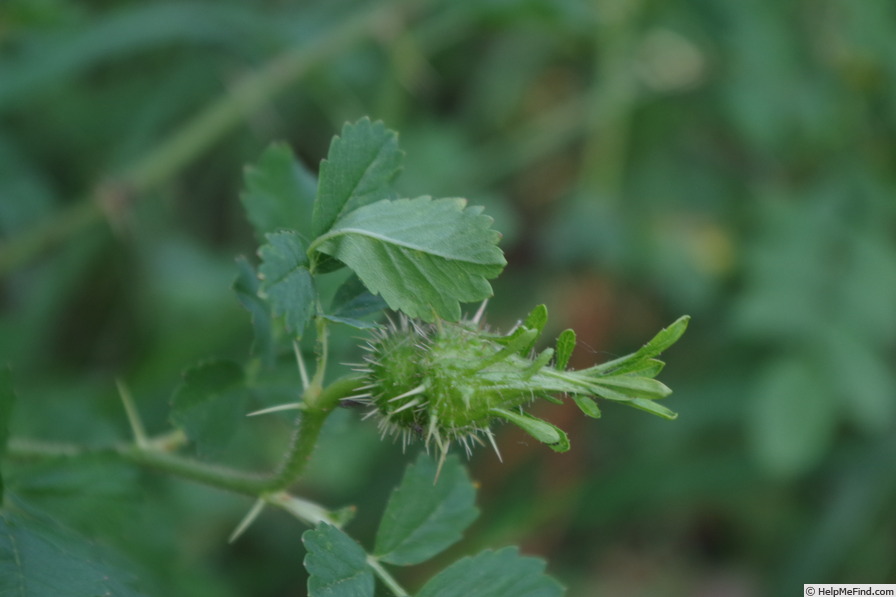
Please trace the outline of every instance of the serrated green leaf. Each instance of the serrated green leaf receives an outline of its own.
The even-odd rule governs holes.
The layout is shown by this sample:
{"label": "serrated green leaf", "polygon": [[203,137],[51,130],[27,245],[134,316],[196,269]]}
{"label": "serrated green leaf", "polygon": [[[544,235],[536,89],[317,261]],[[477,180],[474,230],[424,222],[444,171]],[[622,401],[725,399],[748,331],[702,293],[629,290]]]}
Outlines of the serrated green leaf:
{"label": "serrated green leaf", "polygon": [[307,168],[296,159],[291,149],[283,143],[274,143],[267,148],[256,163],[246,167],[244,175],[244,189],[240,197],[258,239],[263,242],[266,234],[284,229],[294,230],[308,237],[311,231],[309,223],[317,186],[315,177]]}
{"label": "serrated green leaf", "polygon": [[259,271],[261,279],[261,296],[269,300],[274,315],[284,317],[286,328],[297,337],[301,336],[313,313],[315,293],[312,277],[309,271],[305,244],[296,233],[283,231],[266,235],[267,243],[258,250],[262,261]]}
{"label": "serrated green leaf", "polygon": [[346,324],[359,329],[367,329],[376,327],[376,323],[363,320],[362,318],[381,311],[387,307],[386,303],[381,298],[370,293],[357,276],[352,274],[336,291],[329,312],[324,316],[329,320]]}
{"label": "serrated green leaf", "polygon": [[244,415],[244,402],[245,398],[244,377],[242,368],[234,362],[222,360],[215,360],[202,363],[187,370],[184,374],[184,379],[173,394],[171,417],[172,423],[181,428],[196,445],[199,453],[203,455],[215,454],[228,445]]}
{"label": "serrated green leaf", "polygon": [[439,553],[460,539],[464,531],[479,514],[475,504],[475,490],[464,468],[456,457],[448,457],[437,477],[438,464],[426,454],[421,454],[414,464],[408,466],[401,483],[392,493],[378,529],[374,553],[381,561],[393,564],[406,565],[420,563]]}
{"label": "serrated green leaf", "polygon": [[474,595],[478,597],[559,597],[565,594],[564,588],[555,580],[544,573],[546,565],[544,561],[533,557],[521,556],[516,547],[508,547],[497,551],[487,550],[474,556],[461,559],[434,577],[418,592],[417,597],[468,597]]}
{"label": "serrated green leaf", "polygon": [[137,597],[141,594],[133,589],[134,577],[125,570],[115,554],[47,519],[30,514],[6,511],[0,511],[0,595],[22,597],[77,597],[107,595],[126,597]]}
{"label": "serrated green leaf", "polygon": [[366,552],[354,541],[344,533],[332,525],[321,523],[316,528],[306,531],[301,537],[307,551],[304,561],[304,565],[309,574],[308,585],[308,597],[374,597],[374,576],[366,561]]}
{"label": "serrated green leaf", "polygon": [[[6,365],[0,368],[0,462],[5,453],[9,435],[9,428],[15,402],[15,394],[12,379],[11,369]],[[3,477],[0,473],[0,503],[2,503],[4,487]]]}
{"label": "serrated green leaf", "polygon": [[573,393],[572,398],[581,411],[587,416],[593,418],[601,418],[601,413],[596,403],[591,397],[574,394]]}
{"label": "serrated green leaf", "polygon": [[252,265],[243,257],[238,257],[236,261],[238,272],[232,287],[242,305],[249,311],[254,333],[252,348],[252,354],[257,355],[267,364],[272,364],[274,356],[274,339],[269,304],[258,295],[260,288],[260,282]]}
{"label": "serrated green leaf", "polygon": [[312,248],[335,257],[350,267],[372,293],[381,295],[391,308],[428,321],[437,316],[453,322],[460,318],[460,302],[480,301],[491,295],[492,291],[487,279],[499,275],[506,262],[497,244],[500,234],[490,229],[491,219],[483,215],[480,207],[467,207],[464,199],[432,199],[428,196],[414,199],[386,200],[362,207],[346,215],[334,224],[330,232],[316,241]]}
{"label": "serrated green leaf", "polygon": [[354,123],[345,125],[340,136],[334,137],[330,146],[327,159],[321,162],[318,190],[312,217],[313,236],[317,237],[327,232],[339,218],[357,208],[388,197],[388,185],[401,168],[404,153],[399,149],[397,133],[386,129],[382,122],[372,122],[366,117]]}
{"label": "serrated green leaf", "polygon": [[539,441],[546,444],[556,452],[567,452],[570,448],[570,442],[566,433],[554,425],[548,422],[528,414],[496,408],[492,408],[491,412],[516,425]]}
{"label": "serrated green leaf", "polygon": [[565,329],[558,337],[556,342],[555,359],[556,368],[561,370],[566,368],[574,350],[576,343],[576,335],[573,329]]}

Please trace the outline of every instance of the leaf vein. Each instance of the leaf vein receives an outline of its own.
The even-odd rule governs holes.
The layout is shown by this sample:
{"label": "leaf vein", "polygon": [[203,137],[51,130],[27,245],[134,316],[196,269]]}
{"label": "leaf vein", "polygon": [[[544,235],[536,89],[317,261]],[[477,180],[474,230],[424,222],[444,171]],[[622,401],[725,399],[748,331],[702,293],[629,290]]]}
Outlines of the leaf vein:
{"label": "leaf vein", "polygon": [[360,228],[340,228],[320,238],[318,244],[341,235],[345,235],[352,234],[379,241],[387,245],[401,247],[405,249],[418,251],[427,255],[440,258],[449,261],[458,261],[478,265],[500,265],[498,261],[489,262],[434,250],[432,247],[428,247],[406,241]]}

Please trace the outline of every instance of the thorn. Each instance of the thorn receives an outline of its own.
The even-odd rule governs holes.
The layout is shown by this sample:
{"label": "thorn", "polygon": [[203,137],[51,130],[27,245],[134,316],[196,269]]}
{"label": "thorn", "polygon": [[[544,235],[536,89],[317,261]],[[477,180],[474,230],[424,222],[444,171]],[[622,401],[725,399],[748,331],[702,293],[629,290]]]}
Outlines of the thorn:
{"label": "thorn", "polygon": [[265,505],[265,501],[263,498],[259,498],[231,534],[228,539],[228,543],[232,543],[241,536],[261,513]]}
{"label": "thorn", "polygon": [[417,397],[392,412],[391,414],[396,414],[406,409],[411,408],[420,404],[420,401]]}
{"label": "thorn", "polygon": [[458,440],[462,445],[464,449],[468,459],[471,458],[472,454],[470,444],[470,440],[469,436],[463,436],[458,438]]}
{"label": "thorn", "polygon": [[404,393],[389,399],[388,402],[396,401],[404,398],[422,393],[426,390],[426,385],[422,384]]}
{"label": "thorn", "polygon": [[478,326],[480,323],[487,305],[488,303],[488,299],[484,299],[472,319],[473,323]]}
{"label": "thorn", "polygon": [[247,417],[289,410],[301,410],[305,407],[300,403],[287,403],[247,413]]}
{"label": "thorn", "polygon": [[120,379],[116,379],[117,388],[129,422],[135,442],[138,448],[145,449],[149,447],[149,442],[143,424],[141,420],[132,396],[126,386]]}
{"label": "thorn", "polygon": [[441,442],[440,441],[437,430],[438,420],[437,414],[433,413],[430,418],[429,424],[426,437],[425,442],[428,445],[434,435],[437,439],[437,442]]}
{"label": "thorn", "polygon": [[495,440],[494,435],[490,429],[487,428],[484,430],[487,437],[499,460],[499,462],[503,463],[503,460]]}
{"label": "thorn", "polygon": [[303,394],[309,385],[309,380],[302,355],[300,347],[297,341],[293,340],[293,346],[301,379]]}
{"label": "thorn", "polygon": [[433,483],[434,487],[436,485],[441,471],[444,464],[446,460],[448,450],[448,446],[440,446],[441,452],[439,460],[435,477]]}

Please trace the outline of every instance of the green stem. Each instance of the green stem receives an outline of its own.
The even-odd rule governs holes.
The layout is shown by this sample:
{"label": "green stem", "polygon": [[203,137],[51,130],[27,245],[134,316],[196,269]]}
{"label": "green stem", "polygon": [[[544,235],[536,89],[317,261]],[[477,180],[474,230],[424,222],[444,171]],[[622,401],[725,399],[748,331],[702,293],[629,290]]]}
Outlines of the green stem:
{"label": "green stem", "polygon": [[316,306],[318,314],[315,320],[317,337],[317,363],[315,372],[313,377],[303,396],[305,403],[313,407],[317,405],[322,393],[321,390],[326,371],[329,348],[329,338],[327,321],[322,315],[323,311],[318,298]]}
{"label": "green stem", "polygon": [[[269,477],[251,474],[194,460],[153,447],[144,448],[132,443],[101,447],[91,447],[75,444],[42,442],[20,438],[11,438],[8,445],[7,456],[21,459],[72,458],[96,455],[103,456],[113,456],[138,465],[156,469],[214,487],[251,496],[256,496],[263,492]],[[148,446],[156,445],[156,441],[148,440]]]}
{"label": "green stem", "polygon": [[269,482],[269,477],[261,475],[255,475],[216,465],[201,462],[175,454],[154,450],[142,449],[134,445],[116,449],[115,452],[126,460],[144,466],[210,486],[254,497],[264,492]]}
{"label": "green stem", "polygon": [[366,560],[368,565],[396,597],[408,597],[409,595],[397,582],[391,575],[379,562],[375,557],[368,555]]}
{"label": "green stem", "polygon": [[95,455],[112,455],[133,463],[214,487],[254,497],[283,490],[301,475],[316,444],[324,421],[340,399],[353,394],[361,381],[356,377],[346,377],[335,381],[321,391],[318,402],[321,406],[306,413],[301,419],[286,457],[274,475],[259,475],[198,461],[166,451],[163,447],[171,443],[169,436],[163,436],[163,441],[148,438],[146,448],[130,443],[96,448],[73,444],[39,442],[20,438],[10,438],[7,450],[7,456],[25,459],[32,458],[45,458],[76,457]]}
{"label": "green stem", "polygon": [[361,382],[357,376],[347,376],[333,382],[312,399],[305,402],[307,408],[303,409],[302,414],[298,417],[290,446],[278,470],[265,486],[264,491],[271,492],[283,490],[298,479],[304,471],[316,445],[322,427],[326,419],[341,399],[354,393]]}
{"label": "green stem", "polygon": [[0,276],[33,259],[48,249],[61,243],[78,232],[98,223],[106,212],[116,208],[109,196],[109,189],[118,189],[116,204],[133,195],[146,192],[176,175],[245,119],[245,115],[257,110],[274,96],[315,67],[363,39],[382,31],[397,30],[392,24],[394,20],[403,18],[402,9],[411,3],[404,1],[380,5],[349,20],[321,35],[311,44],[292,48],[274,58],[262,69],[245,77],[234,86],[229,93],[213,102],[146,155],[112,178],[116,182],[99,185],[92,196],[58,212],[52,219],[24,232],[0,245]]}
{"label": "green stem", "polygon": [[279,492],[267,495],[263,498],[264,502],[269,503],[281,508],[308,525],[313,527],[323,522],[334,526],[341,527],[338,520],[336,520],[332,512],[326,509],[318,504],[292,495],[286,492]]}

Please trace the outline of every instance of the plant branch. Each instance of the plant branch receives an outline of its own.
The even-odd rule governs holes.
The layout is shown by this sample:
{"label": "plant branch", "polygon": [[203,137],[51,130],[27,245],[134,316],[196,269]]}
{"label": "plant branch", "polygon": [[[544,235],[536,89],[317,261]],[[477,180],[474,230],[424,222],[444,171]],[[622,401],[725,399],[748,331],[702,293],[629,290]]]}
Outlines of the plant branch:
{"label": "plant branch", "polygon": [[[298,417],[290,446],[278,470],[263,490],[272,492],[284,489],[297,480],[304,471],[316,445],[322,427],[326,419],[341,399],[354,394],[361,382],[358,376],[348,376],[336,380],[313,397],[305,402],[306,407]],[[314,387],[313,382],[310,388]]]}
{"label": "plant branch", "polygon": [[392,22],[403,17],[402,8],[410,2],[398,2],[381,5],[341,24],[333,30],[325,32],[310,44],[291,48],[275,57],[262,68],[239,81],[228,94],[214,101],[152,150],[126,168],[110,182],[102,182],[90,196],[57,213],[54,217],[0,244],[0,276],[4,275],[79,232],[101,221],[103,215],[113,211],[122,200],[148,191],[173,177],[196,159],[267,101],[315,67],[363,39],[393,28]]}
{"label": "plant branch", "polygon": [[252,474],[221,466],[202,462],[172,453],[148,449],[142,449],[135,445],[116,448],[115,452],[127,461],[217,488],[255,497],[264,492],[269,480],[269,476]]}
{"label": "plant branch", "polygon": [[340,399],[353,394],[360,382],[359,378],[350,376],[337,380],[322,390],[319,397],[321,407],[306,411],[300,421],[292,444],[283,462],[276,473],[267,475],[250,473],[199,461],[170,452],[165,447],[178,445],[182,435],[178,432],[146,440],[146,446],[140,446],[131,442],[101,447],[93,447],[76,444],[43,442],[21,438],[10,438],[6,456],[20,459],[39,458],[71,458],[92,455],[112,455],[133,463],[214,487],[254,497],[283,490],[301,475],[314,448],[324,421]]}

